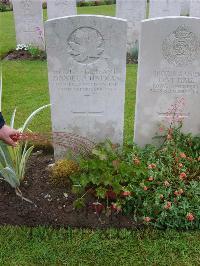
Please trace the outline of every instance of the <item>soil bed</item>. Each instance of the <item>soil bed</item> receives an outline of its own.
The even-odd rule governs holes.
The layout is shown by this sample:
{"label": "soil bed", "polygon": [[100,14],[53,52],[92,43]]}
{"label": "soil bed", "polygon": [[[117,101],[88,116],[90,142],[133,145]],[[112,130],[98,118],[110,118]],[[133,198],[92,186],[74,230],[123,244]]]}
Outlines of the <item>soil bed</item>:
{"label": "soil bed", "polygon": [[41,54],[36,56],[32,56],[28,51],[20,51],[12,50],[10,51],[2,57],[2,59],[7,60],[46,60],[46,56],[45,52],[41,52]]}
{"label": "soil bed", "polygon": [[[126,217],[121,214],[113,214],[108,217],[104,214],[99,217],[94,212],[90,206],[96,200],[93,198],[88,199],[87,207],[78,211],[74,210],[73,205],[73,201],[76,197],[70,191],[70,187],[55,187],[51,182],[49,176],[50,176],[48,168],[49,164],[53,163],[53,154],[47,154],[43,151],[39,151],[34,153],[29,161],[26,172],[26,177],[20,187],[24,197],[28,198],[35,203],[35,205],[22,200],[20,197],[16,196],[14,191],[6,182],[0,181],[0,225],[10,224],[11,225],[19,225],[36,226],[40,225],[58,227],[65,227],[69,226],[73,227],[90,228],[105,228],[109,227],[128,228],[136,228],[136,225]],[[66,199],[66,192],[68,196]]]}
{"label": "soil bed", "polygon": [[[33,57],[28,51],[21,51],[11,50],[6,54],[2,56],[2,59],[7,60],[39,60],[46,60],[46,53],[44,52],[43,51],[40,55],[36,56]],[[138,63],[137,59],[133,58],[133,56],[128,53],[127,52],[126,63],[127,64],[136,64]]]}

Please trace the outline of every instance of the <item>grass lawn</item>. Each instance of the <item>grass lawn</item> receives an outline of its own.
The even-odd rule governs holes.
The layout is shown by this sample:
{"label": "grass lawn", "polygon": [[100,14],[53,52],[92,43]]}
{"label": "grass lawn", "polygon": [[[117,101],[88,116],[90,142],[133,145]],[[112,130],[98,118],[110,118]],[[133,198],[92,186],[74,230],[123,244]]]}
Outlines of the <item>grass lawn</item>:
{"label": "grass lawn", "polygon": [[103,231],[60,229],[61,230],[46,229],[41,227],[32,229],[24,227],[20,228],[10,227],[0,227],[0,265],[7,265],[11,266],[18,265],[22,266],[43,265],[67,265],[71,266],[76,265],[139,265],[178,265],[182,266],[189,265],[200,265],[200,245],[199,247],[200,232],[193,232],[159,231],[151,230],[139,231],[117,230],[112,229]]}
{"label": "grass lawn", "polygon": [[[0,56],[12,49],[15,49],[16,46],[15,33],[14,23],[13,12],[0,12],[0,34],[1,38],[0,49]],[[115,5],[102,5],[104,6],[90,7],[78,7],[78,14],[96,14],[101,15],[114,16],[115,14]],[[44,20],[48,19],[47,18],[47,10],[44,10]]]}

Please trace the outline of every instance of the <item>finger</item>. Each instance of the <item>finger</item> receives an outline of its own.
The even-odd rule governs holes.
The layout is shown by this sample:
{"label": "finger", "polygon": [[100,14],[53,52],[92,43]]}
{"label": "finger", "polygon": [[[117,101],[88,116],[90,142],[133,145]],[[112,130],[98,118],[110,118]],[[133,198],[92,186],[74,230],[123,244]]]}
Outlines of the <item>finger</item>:
{"label": "finger", "polygon": [[16,147],[16,143],[10,138],[5,138],[4,141],[5,143],[11,146]]}
{"label": "finger", "polygon": [[10,133],[10,135],[13,135],[19,133],[19,131],[18,130],[12,129]]}

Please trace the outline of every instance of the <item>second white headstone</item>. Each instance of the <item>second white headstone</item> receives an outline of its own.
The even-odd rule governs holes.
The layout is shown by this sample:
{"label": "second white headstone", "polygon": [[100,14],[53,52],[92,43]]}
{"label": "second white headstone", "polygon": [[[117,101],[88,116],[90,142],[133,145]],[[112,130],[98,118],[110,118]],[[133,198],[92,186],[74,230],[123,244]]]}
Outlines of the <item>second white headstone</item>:
{"label": "second white headstone", "polygon": [[187,17],[169,17],[167,18],[152,19],[142,22],[141,38],[140,42],[138,80],[137,89],[136,110],[134,139],[139,145],[143,145],[153,143],[153,138],[158,130],[159,124],[162,124],[167,127],[176,120],[183,120],[183,131],[198,134],[200,133],[200,41],[200,19]]}

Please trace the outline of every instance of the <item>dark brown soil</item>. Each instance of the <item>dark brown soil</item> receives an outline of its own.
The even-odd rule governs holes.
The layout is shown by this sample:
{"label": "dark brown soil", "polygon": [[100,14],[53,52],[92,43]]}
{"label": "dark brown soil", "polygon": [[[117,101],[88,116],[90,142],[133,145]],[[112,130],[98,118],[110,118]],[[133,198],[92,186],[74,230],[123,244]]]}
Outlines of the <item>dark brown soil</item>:
{"label": "dark brown soil", "polygon": [[[5,55],[2,56],[2,59],[7,60],[46,60],[46,56],[45,52],[42,52],[41,55],[33,57],[29,52],[25,51],[19,51],[13,50],[11,51],[10,51]],[[137,59],[134,59],[133,56],[128,53],[126,59],[126,63],[129,64],[138,64]]]}
{"label": "dark brown soil", "polygon": [[[73,227],[90,228],[122,227],[129,228],[136,228],[136,225],[133,223],[126,217],[121,214],[113,214],[108,217],[104,214],[99,217],[94,212],[90,206],[95,199],[90,198],[88,201],[87,207],[79,211],[74,210],[72,203],[76,196],[70,192],[70,188],[60,187],[55,187],[50,181],[50,174],[48,168],[49,164],[53,163],[53,156],[50,154],[45,154],[41,151],[39,152],[35,152],[29,161],[26,173],[26,177],[20,187],[24,197],[29,199],[35,203],[33,204],[29,203],[21,199],[9,185],[3,181],[0,181],[0,225],[10,224],[11,225],[19,225],[36,226],[41,225],[57,227],[65,227],[69,226]],[[67,198],[64,194],[65,193],[69,194]]]}
{"label": "dark brown soil", "polygon": [[9,51],[6,55],[4,55],[2,59],[7,60],[46,60],[46,56],[45,52],[41,52],[41,54],[37,56],[33,56],[27,51],[21,51],[11,50],[13,51]]}

